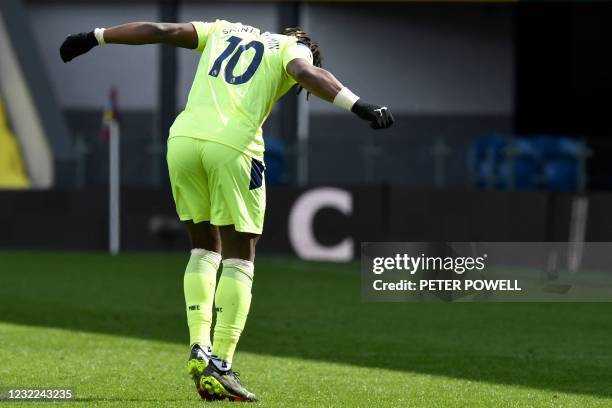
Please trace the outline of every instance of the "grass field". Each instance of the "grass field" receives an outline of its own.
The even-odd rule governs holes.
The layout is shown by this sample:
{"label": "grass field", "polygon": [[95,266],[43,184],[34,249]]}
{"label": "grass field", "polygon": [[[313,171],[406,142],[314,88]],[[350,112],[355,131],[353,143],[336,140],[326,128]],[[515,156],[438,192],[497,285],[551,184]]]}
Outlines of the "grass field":
{"label": "grass field", "polygon": [[[261,406],[421,406],[426,407],[555,406],[612,406],[612,304],[427,303],[361,304],[357,266],[301,262],[289,258],[261,257],[257,263],[252,311],[234,363],[246,384],[261,397]],[[182,293],[182,272],[187,259],[185,254],[132,254],[113,258],[102,254],[62,253],[0,252],[0,387],[74,387],[78,400],[65,406],[202,406],[185,373],[187,338]]]}

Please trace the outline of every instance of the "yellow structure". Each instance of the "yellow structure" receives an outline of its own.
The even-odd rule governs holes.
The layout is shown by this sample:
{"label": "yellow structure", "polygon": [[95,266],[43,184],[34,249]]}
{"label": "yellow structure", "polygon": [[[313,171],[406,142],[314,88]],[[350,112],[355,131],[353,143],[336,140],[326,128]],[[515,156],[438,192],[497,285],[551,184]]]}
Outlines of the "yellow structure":
{"label": "yellow structure", "polygon": [[9,128],[6,117],[2,101],[0,101],[0,189],[7,188],[26,188],[30,186],[30,182],[25,172],[21,153],[14,136]]}

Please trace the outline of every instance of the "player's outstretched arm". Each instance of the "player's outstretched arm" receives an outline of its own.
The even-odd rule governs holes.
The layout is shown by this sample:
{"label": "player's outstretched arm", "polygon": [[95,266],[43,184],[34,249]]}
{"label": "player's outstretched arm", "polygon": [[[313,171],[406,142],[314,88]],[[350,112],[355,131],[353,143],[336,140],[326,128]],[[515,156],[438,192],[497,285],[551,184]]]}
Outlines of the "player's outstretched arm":
{"label": "player's outstretched arm", "polygon": [[60,56],[65,63],[78,56],[86,53],[97,45],[110,44],[142,45],[147,44],[166,44],[184,48],[195,49],[198,45],[198,36],[194,27],[191,23],[165,23],[143,22],[133,22],[112,27],[107,29],[97,28],[92,31],[70,35],[65,39],[60,48]]}
{"label": "player's outstretched arm", "polygon": [[387,107],[367,103],[357,96],[352,93],[349,89],[345,87],[328,71],[312,65],[306,60],[302,58],[296,58],[289,62],[286,68],[288,73],[304,88],[313,94],[320,98],[352,112],[362,119],[370,122],[372,128],[377,129],[382,129],[390,127],[394,122],[393,116]]}

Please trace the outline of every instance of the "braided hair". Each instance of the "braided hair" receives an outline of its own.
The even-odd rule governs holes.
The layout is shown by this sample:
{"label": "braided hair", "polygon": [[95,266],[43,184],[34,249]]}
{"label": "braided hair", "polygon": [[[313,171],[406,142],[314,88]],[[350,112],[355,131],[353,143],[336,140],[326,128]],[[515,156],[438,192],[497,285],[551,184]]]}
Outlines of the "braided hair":
{"label": "braided hair", "polygon": [[[292,36],[296,37],[298,42],[306,46],[311,50],[313,57],[313,65],[317,67],[322,67],[322,59],[319,44],[311,39],[302,28],[298,27],[289,27],[285,28],[283,34],[288,36]],[[303,90],[302,86],[298,85],[297,94],[299,94]],[[307,92],[307,99],[310,94],[310,92]]]}

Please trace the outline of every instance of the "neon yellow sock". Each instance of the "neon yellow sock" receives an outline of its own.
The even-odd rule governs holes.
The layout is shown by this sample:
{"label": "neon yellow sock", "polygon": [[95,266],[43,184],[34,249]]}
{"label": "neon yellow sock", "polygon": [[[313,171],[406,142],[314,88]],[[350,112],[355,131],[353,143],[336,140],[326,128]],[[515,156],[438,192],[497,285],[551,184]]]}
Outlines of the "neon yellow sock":
{"label": "neon yellow sock", "polygon": [[217,312],[217,318],[214,333],[213,353],[221,359],[231,363],[237,344],[247,319],[251,301],[251,290],[254,273],[254,266],[252,262],[240,259],[224,259],[223,268],[215,297],[215,308]]}
{"label": "neon yellow sock", "polygon": [[216,282],[216,275],[221,259],[221,254],[203,249],[193,249],[184,276],[184,291],[191,346],[197,343],[203,347],[211,345],[210,336],[210,332],[212,320],[212,308],[214,297]]}

